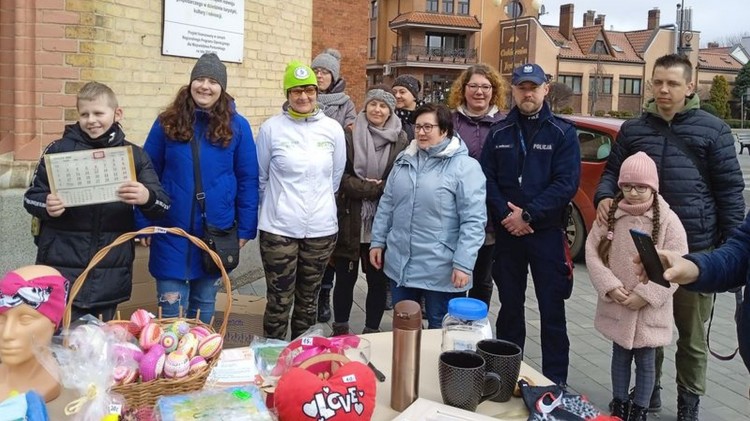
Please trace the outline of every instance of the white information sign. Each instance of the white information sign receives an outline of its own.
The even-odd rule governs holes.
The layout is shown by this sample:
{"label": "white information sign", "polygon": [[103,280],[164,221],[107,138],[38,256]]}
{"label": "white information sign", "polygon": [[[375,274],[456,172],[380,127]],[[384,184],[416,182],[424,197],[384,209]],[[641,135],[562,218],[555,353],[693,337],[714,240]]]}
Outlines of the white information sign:
{"label": "white information sign", "polygon": [[165,0],[164,25],[162,53],[167,55],[199,58],[204,52],[215,52],[221,60],[239,63],[243,61],[244,41],[244,0]]}
{"label": "white information sign", "polygon": [[45,154],[44,158],[51,192],[57,195],[66,207],[71,207],[119,201],[116,192],[118,187],[126,181],[136,180],[136,173],[131,146],[124,146],[50,154]]}

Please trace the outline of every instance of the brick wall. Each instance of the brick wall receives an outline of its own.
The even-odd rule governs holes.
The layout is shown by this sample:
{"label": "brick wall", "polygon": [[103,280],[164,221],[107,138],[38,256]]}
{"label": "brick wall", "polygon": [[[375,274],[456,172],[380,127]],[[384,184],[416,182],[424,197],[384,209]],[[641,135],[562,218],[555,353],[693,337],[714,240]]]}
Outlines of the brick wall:
{"label": "brick wall", "polygon": [[314,57],[326,48],[330,47],[338,49],[342,55],[341,75],[346,80],[347,86],[346,93],[351,97],[359,112],[363,104],[367,82],[366,67],[367,62],[369,31],[369,10],[370,2],[363,0],[313,0],[312,27],[312,57]]}
{"label": "brick wall", "polygon": [[[189,82],[189,74],[196,59],[161,56],[163,1],[121,0],[3,0],[0,4],[0,160],[36,161],[45,145],[60,136],[64,125],[76,120],[75,94],[83,83],[94,80],[110,85],[116,93],[124,114],[123,125],[129,140],[142,144],[156,116],[173,98],[180,86]],[[312,5],[309,0],[259,0],[245,3],[245,50],[243,63],[228,63],[228,92],[236,98],[238,110],[249,119],[255,131],[267,117],[278,112],[285,98],[282,91],[282,75],[287,62],[293,59],[311,61]],[[9,187],[0,173],[0,188]]]}

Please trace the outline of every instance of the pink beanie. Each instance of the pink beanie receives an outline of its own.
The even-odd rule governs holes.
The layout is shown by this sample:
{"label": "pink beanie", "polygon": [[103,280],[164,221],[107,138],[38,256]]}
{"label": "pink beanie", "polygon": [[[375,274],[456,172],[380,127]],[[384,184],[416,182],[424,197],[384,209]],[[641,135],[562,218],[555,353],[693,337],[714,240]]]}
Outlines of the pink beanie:
{"label": "pink beanie", "polygon": [[658,174],[655,162],[644,152],[638,152],[629,157],[622,163],[618,183],[619,188],[626,184],[630,184],[645,185],[650,187],[655,191],[659,192],[659,181]]}

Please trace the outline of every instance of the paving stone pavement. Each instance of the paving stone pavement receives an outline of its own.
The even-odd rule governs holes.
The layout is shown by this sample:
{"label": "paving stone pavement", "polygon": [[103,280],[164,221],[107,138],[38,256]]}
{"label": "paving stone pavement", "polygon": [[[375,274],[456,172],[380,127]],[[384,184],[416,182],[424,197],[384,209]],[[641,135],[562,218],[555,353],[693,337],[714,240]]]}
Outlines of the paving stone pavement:
{"label": "paving stone pavement", "polygon": [[[596,294],[589,281],[585,264],[577,263],[575,270],[575,285],[573,295],[567,302],[568,332],[571,344],[569,376],[568,381],[570,390],[588,396],[591,402],[601,409],[606,409],[611,398],[610,363],[612,343],[605,339],[594,329],[593,320],[596,302]],[[724,362],[709,356],[707,379],[707,393],[701,400],[701,420],[710,421],[750,420],[750,401],[748,397],[750,382],[750,375],[738,355],[733,361]],[[712,349],[725,355],[735,348],[737,343],[734,320],[734,299],[732,294],[718,294],[711,336]],[[533,285],[530,280],[526,296],[527,337],[524,361],[541,372],[540,330],[540,321]],[[676,421],[676,395],[674,355],[677,346],[673,344],[665,349],[665,356],[662,397],[663,408],[660,413],[648,415],[650,420]],[[355,301],[350,318],[350,325],[354,333],[360,333],[364,325],[364,306],[367,287],[364,279],[361,275],[355,291]],[[261,279],[239,289],[241,293],[265,295],[265,281]],[[499,301],[495,292],[490,309],[490,319],[493,325],[499,309]],[[386,311],[381,326],[381,330],[390,330],[392,325],[392,311]],[[324,326],[326,333],[330,333],[330,322]]]}

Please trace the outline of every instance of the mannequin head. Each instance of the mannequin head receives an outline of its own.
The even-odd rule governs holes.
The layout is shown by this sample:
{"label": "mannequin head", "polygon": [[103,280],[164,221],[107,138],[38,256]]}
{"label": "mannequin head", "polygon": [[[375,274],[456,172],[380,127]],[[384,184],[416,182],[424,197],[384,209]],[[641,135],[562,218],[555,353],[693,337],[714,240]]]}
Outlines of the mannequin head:
{"label": "mannequin head", "polygon": [[20,268],[8,273],[0,281],[0,401],[6,398],[12,389],[22,393],[33,389],[47,398],[53,399],[59,392],[59,385],[40,364],[33,350],[48,346],[62,318],[66,301],[67,281],[57,270],[46,266],[35,265]]}

